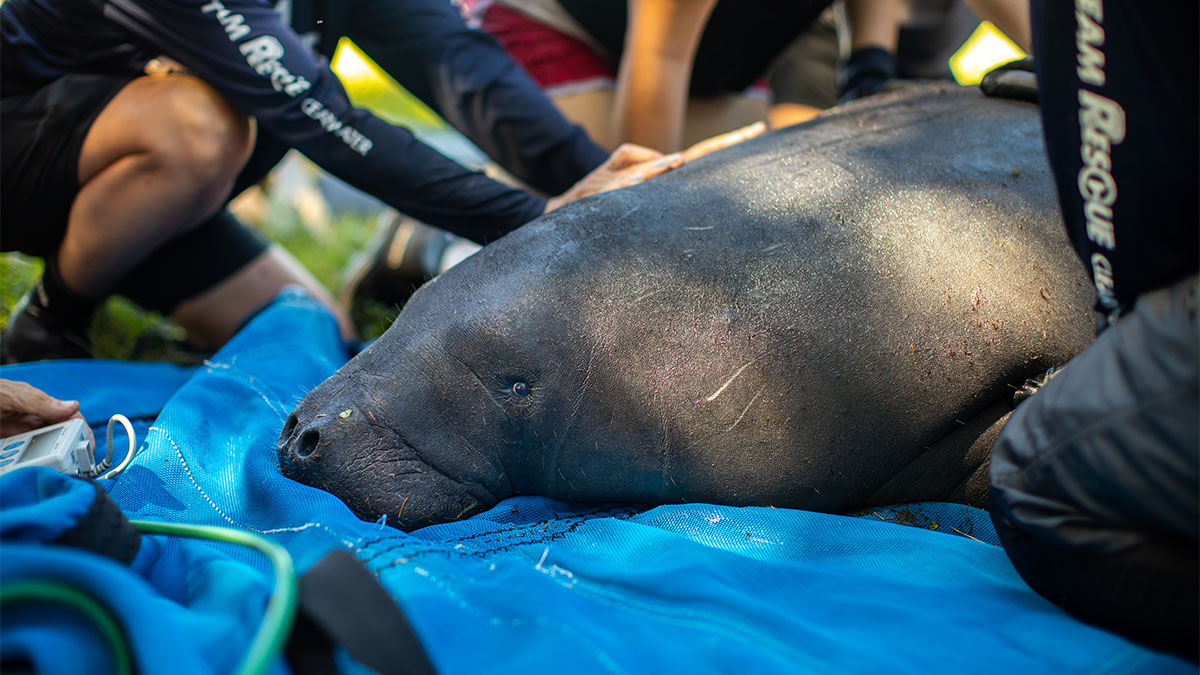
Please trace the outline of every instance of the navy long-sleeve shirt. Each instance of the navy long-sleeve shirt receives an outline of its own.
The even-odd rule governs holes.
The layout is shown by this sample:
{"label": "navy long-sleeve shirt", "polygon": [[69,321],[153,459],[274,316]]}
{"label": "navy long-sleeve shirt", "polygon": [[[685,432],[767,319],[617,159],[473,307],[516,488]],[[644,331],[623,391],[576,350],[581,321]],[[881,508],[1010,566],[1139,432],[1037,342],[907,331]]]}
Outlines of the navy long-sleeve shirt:
{"label": "navy long-sleeve shirt", "polygon": [[348,36],[394,77],[514,174],[547,194],[560,193],[604,160],[606,153],[561,116],[491,38],[468,28],[446,0],[283,0],[274,6],[263,0],[9,0],[0,5],[0,96],[32,91],[68,73],[139,74],[148,59],[165,55],[184,65],[277,138],[343,180],[420,219],[479,241],[491,240],[541,214],[545,201],[470,171],[418,141],[410,132],[353,106],[327,62],[340,36]]}
{"label": "navy long-sleeve shirt", "polygon": [[1035,60],[1047,152],[1056,180],[1064,218],[1072,243],[1097,287],[1097,309],[1106,315],[1129,306],[1141,294],[1173,283],[1197,270],[1200,265],[1200,229],[1197,225],[1196,190],[1200,182],[1200,163],[1197,159],[1200,64],[1192,39],[1200,12],[1194,2],[1158,2],[1130,3],[1107,0],[1069,5],[1053,0],[1035,0],[1031,6]]}

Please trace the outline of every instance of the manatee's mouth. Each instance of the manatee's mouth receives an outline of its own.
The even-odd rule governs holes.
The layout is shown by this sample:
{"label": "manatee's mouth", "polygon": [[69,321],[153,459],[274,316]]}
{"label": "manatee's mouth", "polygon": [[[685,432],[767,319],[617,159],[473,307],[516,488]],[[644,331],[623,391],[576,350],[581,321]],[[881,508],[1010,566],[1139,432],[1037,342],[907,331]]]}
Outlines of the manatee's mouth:
{"label": "manatee's mouth", "polygon": [[421,453],[394,431],[378,423],[353,422],[335,413],[305,413],[302,403],[287,419],[277,444],[277,451],[281,472],[288,478],[331,493],[342,501],[362,520],[380,521],[407,531],[423,526],[472,516],[493,506],[499,499],[490,490],[463,477],[450,475],[424,460]]}

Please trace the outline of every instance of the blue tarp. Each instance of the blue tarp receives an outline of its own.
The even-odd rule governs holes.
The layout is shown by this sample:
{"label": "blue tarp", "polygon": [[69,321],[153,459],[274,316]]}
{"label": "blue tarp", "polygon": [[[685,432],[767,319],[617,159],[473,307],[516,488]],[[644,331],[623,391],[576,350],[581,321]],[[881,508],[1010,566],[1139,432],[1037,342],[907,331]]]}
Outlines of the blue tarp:
{"label": "blue tarp", "polygon": [[[349,550],[374,571],[411,620],[434,665],[442,672],[672,673],[677,672],[975,672],[1195,672],[1195,666],[1077,622],[1035,594],[1020,580],[998,545],[986,513],[960,505],[926,504],[880,509],[855,517],[768,508],[738,508],[701,504],[656,507],[572,505],[536,497],[510,498],[484,514],[406,534],[378,523],[360,521],[333,496],[281,477],[274,446],[287,414],[300,399],[347,358],[331,318],[306,298],[288,293],[264,312],[208,363],[193,369],[139,363],[61,362],[4,367],[0,377],[27,381],[61,398],[78,398],[100,440],[108,414],[121,411],[138,422],[140,448],[130,468],[104,486],[128,517],[233,527],[263,534],[290,550],[301,572],[335,547]],[[107,560],[88,566],[88,583],[106,594],[134,643],[135,658],[145,672],[229,671],[238,663],[260,621],[271,583],[269,566],[257,553],[225,545],[152,536],[127,570]],[[0,577],[5,581],[57,573],[53,547],[24,545],[7,538],[0,549]],[[50,643],[29,639],[9,614],[0,628],[0,652]],[[66,621],[30,631],[96,650]],[[8,475],[0,486],[10,494],[31,472]]]}

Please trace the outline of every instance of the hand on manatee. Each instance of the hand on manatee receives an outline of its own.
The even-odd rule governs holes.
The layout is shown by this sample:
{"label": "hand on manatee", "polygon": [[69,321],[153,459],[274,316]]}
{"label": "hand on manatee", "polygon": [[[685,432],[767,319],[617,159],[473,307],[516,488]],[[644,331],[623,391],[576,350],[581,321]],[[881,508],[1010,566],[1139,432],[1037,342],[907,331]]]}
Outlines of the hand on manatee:
{"label": "hand on manatee", "polygon": [[725,148],[761,135],[767,131],[767,123],[759,121],[735,130],[720,134],[698,142],[681,152],[685,163],[698,158],[711,152]]}
{"label": "hand on manatee", "polygon": [[10,436],[30,431],[75,417],[82,419],[78,401],[64,401],[57,399],[26,383],[3,379],[0,379],[0,435]]}
{"label": "hand on manatee", "polygon": [[602,164],[561,195],[548,200],[544,213],[547,213],[572,201],[595,194],[637,184],[711,152],[760,135],[766,131],[766,125],[760,121],[746,127],[712,137],[700,142],[681,152],[665,155],[655,150],[634,144],[623,144]]}
{"label": "hand on manatee", "polygon": [[549,212],[566,204],[587,196],[636,184],[681,165],[683,161],[680,153],[665,155],[655,150],[639,145],[627,143],[622,145],[603,163],[561,195],[548,200],[544,213]]}

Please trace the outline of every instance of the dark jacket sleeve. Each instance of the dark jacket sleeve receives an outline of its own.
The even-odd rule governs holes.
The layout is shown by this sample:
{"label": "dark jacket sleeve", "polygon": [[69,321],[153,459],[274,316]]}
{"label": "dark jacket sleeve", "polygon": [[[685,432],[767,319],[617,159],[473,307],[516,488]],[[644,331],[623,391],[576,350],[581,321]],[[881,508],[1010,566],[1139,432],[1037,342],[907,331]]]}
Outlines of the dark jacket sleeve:
{"label": "dark jacket sleeve", "polygon": [[248,0],[108,0],[105,15],[192,70],[263,127],[326,170],[358,188],[419,219],[480,242],[491,240],[541,214],[545,201],[464,168],[415,139],[412,133],[351,105],[342,86],[323,58],[315,55],[267,3]]}
{"label": "dark jacket sleeve", "polygon": [[347,36],[397,81],[433,109],[510,173],[549,196],[563,192],[607,159],[607,152],[593,142],[581,128],[567,121],[530,78],[489,34],[467,27],[456,8],[446,0],[338,0],[350,6],[346,27]]}

